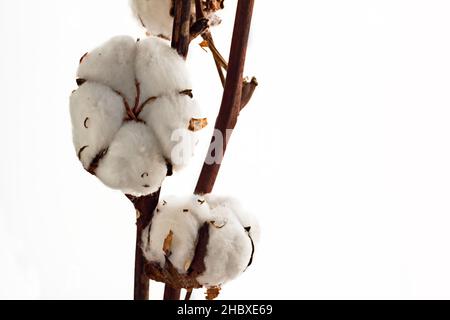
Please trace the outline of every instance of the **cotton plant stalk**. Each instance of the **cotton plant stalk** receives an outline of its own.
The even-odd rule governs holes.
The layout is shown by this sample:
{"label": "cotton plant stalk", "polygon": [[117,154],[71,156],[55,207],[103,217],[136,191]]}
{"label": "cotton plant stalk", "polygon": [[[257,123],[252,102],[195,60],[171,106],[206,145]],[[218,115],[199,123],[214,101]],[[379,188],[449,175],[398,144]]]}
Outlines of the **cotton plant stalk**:
{"label": "cotton plant stalk", "polygon": [[[204,165],[194,196],[186,198],[178,196],[160,200],[161,187],[166,177],[175,174],[189,164],[198,143],[197,133],[209,124],[194,99],[194,91],[185,65],[190,42],[201,35],[211,50],[225,90],[220,113],[216,122],[216,131],[225,132],[235,127],[239,113],[249,102],[257,86],[256,79],[242,79],[254,0],[239,0],[238,5],[229,66],[215,47],[209,28],[220,23],[216,12],[224,7],[224,0],[132,0],[131,4],[136,16],[147,29],[149,38],[137,41],[127,36],[115,37],[82,57],[77,75],[78,89],[73,92],[70,101],[74,145],[78,157],[85,170],[96,177],[108,187],[122,191],[133,204],[136,210],[137,225],[134,296],[136,300],[149,300],[149,279],[166,283],[164,300],[179,300],[181,289],[187,289],[186,301],[190,299],[193,289],[205,287],[207,300],[217,298],[223,285],[246,271],[253,261],[260,234],[258,222],[234,199],[211,194],[220,166]],[[174,132],[183,132],[184,143],[181,154],[173,137]]]}

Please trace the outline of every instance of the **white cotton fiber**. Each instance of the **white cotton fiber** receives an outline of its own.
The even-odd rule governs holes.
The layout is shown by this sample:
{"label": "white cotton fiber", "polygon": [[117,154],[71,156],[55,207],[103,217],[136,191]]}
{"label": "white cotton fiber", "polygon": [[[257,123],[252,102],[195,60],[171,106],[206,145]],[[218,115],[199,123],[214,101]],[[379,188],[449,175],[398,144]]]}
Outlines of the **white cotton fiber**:
{"label": "white cotton fiber", "polygon": [[[157,262],[164,268],[166,256],[174,266],[180,274],[185,274],[189,268],[194,256],[198,231],[200,227],[200,221],[197,217],[202,211],[191,198],[183,199],[172,197],[162,199],[156,210],[151,226],[150,233],[148,229],[144,231],[143,237],[144,241],[143,249],[145,256],[148,261]],[[170,246],[170,252],[165,252],[163,248],[168,235],[172,232],[173,237]]]}
{"label": "white cotton fiber", "polygon": [[221,206],[211,210],[213,222],[210,228],[210,232],[205,261],[206,271],[196,279],[200,282],[199,283],[207,287],[219,286],[227,282],[236,278],[246,270],[252,257],[253,251],[252,243],[246,232],[232,211],[225,207]]}
{"label": "white cotton fiber", "polygon": [[259,244],[260,236],[260,226],[255,216],[247,212],[240,202],[240,201],[234,198],[230,197],[211,195],[205,195],[205,199],[208,203],[212,210],[221,207],[228,208],[234,215],[238,220],[243,228],[247,230],[255,245]]}
{"label": "white cotton fiber", "polygon": [[131,0],[130,4],[134,15],[147,30],[151,35],[156,36],[162,36],[168,39],[172,37],[173,22],[173,18],[170,13],[172,6],[172,0]]}
{"label": "white cotton fiber", "polygon": [[[173,21],[172,10],[173,0],[130,0],[130,4],[133,14],[150,35],[155,36],[163,37],[167,39],[172,39]],[[221,19],[212,11],[210,12],[203,12],[209,21],[209,26],[215,26],[221,24]],[[192,0],[191,14],[192,18],[195,18],[195,1]],[[220,8],[215,9],[219,10]]]}
{"label": "white cotton fiber", "polygon": [[86,82],[77,90],[72,95],[70,99],[70,111],[72,120],[74,145],[77,153],[85,169],[89,169],[90,164],[97,155],[108,147],[113,140],[115,135],[119,130],[123,122],[125,115],[122,98],[109,88],[101,84],[92,82]]}
{"label": "white cotton fiber", "polygon": [[113,38],[98,48],[90,52],[83,58],[78,71],[78,78],[97,82],[108,86],[115,91],[119,91],[126,99],[129,104],[133,107],[136,95],[135,74],[134,70],[136,55],[136,41],[132,38],[128,36],[118,36]]}
{"label": "white cotton fiber", "polygon": [[179,170],[189,162],[193,155],[195,147],[198,141],[198,135],[194,132],[188,130],[191,119],[200,117],[200,111],[196,101],[188,96],[176,93],[176,94],[166,95],[162,96],[144,108],[140,116],[152,129],[160,142],[165,158],[171,160],[175,170]]}
{"label": "white cotton fiber", "polygon": [[164,94],[171,93],[178,93],[187,90],[192,89],[192,84],[189,75],[185,60],[173,49],[168,41],[157,37],[151,37],[146,39],[142,40],[137,43],[136,67],[136,76],[138,81],[141,85],[141,103],[151,97],[158,97]]}
{"label": "white cotton fiber", "polygon": [[[206,287],[220,286],[234,279],[245,271],[253,258],[255,247],[258,243],[249,234],[250,228],[254,228],[255,232],[259,234],[259,227],[255,219],[244,212],[237,201],[229,198],[210,196],[204,198],[194,197],[187,199],[173,197],[162,200],[157,209],[150,230],[145,230],[143,237],[143,248],[146,259],[152,262],[157,262],[164,267],[167,252],[164,251],[164,245],[168,235],[172,233],[172,241],[168,258],[181,274],[185,274],[193,260],[198,239],[198,231],[205,223],[209,223],[209,238],[207,248],[207,253],[204,260],[206,268],[205,272],[197,277],[197,282]],[[207,200],[211,198],[211,203]]]}
{"label": "white cotton fiber", "polygon": [[202,119],[196,102],[191,98],[192,89],[186,63],[170,45],[168,41],[153,37],[137,42],[129,37],[121,36],[112,39],[82,58],[78,73],[80,88],[73,93],[70,103],[74,144],[85,169],[94,174],[107,186],[135,196],[147,195],[158,190],[168,171],[168,164],[172,165],[174,171],[180,170],[191,159],[198,140],[198,134],[188,130],[192,119]]}
{"label": "white cotton fiber", "polygon": [[109,148],[107,153],[101,161],[96,172],[97,177],[109,187],[115,189],[119,189],[125,193],[135,196],[144,196],[156,192],[160,187],[167,174],[167,165],[161,153],[159,143],[147,126],[141,123],[133,122],[127,122],[119,131]]}

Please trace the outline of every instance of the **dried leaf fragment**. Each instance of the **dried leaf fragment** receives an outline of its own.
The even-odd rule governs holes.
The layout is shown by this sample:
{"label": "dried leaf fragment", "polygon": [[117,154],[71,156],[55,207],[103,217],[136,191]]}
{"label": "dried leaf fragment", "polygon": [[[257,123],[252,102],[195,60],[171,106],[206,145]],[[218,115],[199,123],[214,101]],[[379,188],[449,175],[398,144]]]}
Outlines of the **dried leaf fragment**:
{"label": "dried leaf fragment", "polygon": [[212,287],[207,289],[206,295],[206,299],[210,301],[213,300],[215,300],[220,295],[221,287],[217,286],[218,287]]}
{"label": "dried leaf fragment", "polygon": [[192,260],[187,260],[184,266],[184,270],[187,272],[190,268],[192,263]]}
{"label": "dried leaf fragment", "polygon": [[170,256],[173,239],[173,237],[174,235],[172,230],[171,230],[165,240],[163,246],[163,250],[166,256]]}
{"label": "dried leaf fragment", "polygon": [[189,127],[188,129],[193,132],[197,132],[207,127],[208,125],[208,118],[198,119],[193,118],[190,122]]}
{"label": "dried leaf fragment", "polygon": [[205,49],[209,47],[209,42],[206,40],[204,40],[199,44],[202,49],[206,51],[208,51]]}

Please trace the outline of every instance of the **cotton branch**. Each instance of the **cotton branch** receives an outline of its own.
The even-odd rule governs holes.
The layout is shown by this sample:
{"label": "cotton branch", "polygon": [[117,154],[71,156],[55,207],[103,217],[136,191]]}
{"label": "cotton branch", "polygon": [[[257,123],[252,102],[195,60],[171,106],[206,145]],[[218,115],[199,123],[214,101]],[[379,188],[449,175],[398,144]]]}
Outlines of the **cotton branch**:
{"label": "cotton branch", "polygon": [[190,22],[191,14],[191,0],[174,0],[174,23],[172,39],[172,47],[177,50],[180,55],[186,58],[189,50],[189,45],[191,40],[191,36],[190,32],[191,28]]}
{"label": "cotton branch", "polygon": [[[209,30],[205,30],[202,34],[202,36],[207,45],[210,49],[212,53],[216,66],[222,85],[225,87],[226,78],[224,74],[224,70],[227,71],[229,67],[228,64],[219,51],[216,46],[212,35]],[[249,103],[258,85],[257,79],[253,77],[251,81],[244,81],[243,86],[242,98],[241,107],[241,111]],[[197,21],[201,21],[206,18],[202,8],[202,0],[195,0],[196,10],[196,15]]]}
{"label": "cotton branch", "polygon": [[[251,23],[254,4],[254,0],[239,0],[237,10],[232,43],[231,48],[230,59],[224,94],[220,111],[216,123],[215,128],[221,132],[223,137],[227,137],[227,130],[232,130],[235,128],[239,114],[243,107],[242,101],[248,102],[258,82],[250,83],[247,89],[243,101],[243,77],[247,48]],[[205,162],[194,194],[201,195],[212,193],[220,168],[220,164],[223,159],[218,159],[215,163],[211,165]],[[214,152],[214,137],[210,147],[209,154]],[[227,146],[227,141],[224,141],[224,156]]]}
{"label": "cotton branch", "polygon": [[160,189],[159,191],[148,196],[138,198],[130,196],[127,196],[135,207],[137,216],[137,229],[136,242],[135,267],[134,300],[149,300],[149,279],[145,272],[145,267],[146,261],[142,251],[141,245],[142,241],[141,236],[144,229],[150,224],[159,201],[160,193]]}

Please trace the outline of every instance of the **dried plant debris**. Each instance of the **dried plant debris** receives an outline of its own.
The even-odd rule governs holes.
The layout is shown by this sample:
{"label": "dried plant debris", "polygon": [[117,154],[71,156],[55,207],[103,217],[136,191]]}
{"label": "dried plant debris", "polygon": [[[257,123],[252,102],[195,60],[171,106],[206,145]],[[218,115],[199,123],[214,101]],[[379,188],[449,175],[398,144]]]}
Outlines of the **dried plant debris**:
{"label": "dried plant debris", "polygon": [[205,119],[191,119],[189,124],[189,128],[188,129],[193,132],[196,132],[201,130],[207,127],[208,125],[208,119],[204,118]]}
{"label": "dried plant debris", "polygon": [[[158,36],[168,39],[171,39],[172,35],[174,12],[174,0],[130,0],[130,5],[134,15],[140,25],[144,27],[149,35]],[[202,5],[202,9],[209,26],[215,26],[221,24],[221,18],[215,13],[224,8],[224,0],[200,0]],[[192,0],[191,21],[196,21],[196,11],[195,0]]]}
{"label": "dried plant debris", "polygon": [[[182,198],[174,197],[163,199],[158,207],[151,226],[144,231],[143,239],[150,239],[142,246],[146,258],[149,262],[159,264],[161,268],[167,267],[167,261],[183,277],[194,277],[196,282],[211,289],[211,297],[215,297],[216,291],[224,284],[234,279],[247,270],[252,259],[259,240],[259,226],[254,217],[245,212],[239,203],[231,198],[219,197],[209,195],[203,198],[195,197]],[[200,230],[206,231],[207,237],[201,240]],[[170,256],[167,255],[169,248],[167,243],[170,239]],[[201,266],[200,270],[193,270],[194,266]],[[199,245],[203,246],[203,250],[198,250]]]}
{"label": "dried plant debris", "polygon": [[164,252],[166,257],[168,257],[171,255],[171,251],[173,240],[174,235],[172,231],[172,229],[167,236],[164,241],[163,248],[163,252]]}
{"label": "dried plant debris", "polygon": [[[170,168],[176,171],[181,169],[188,164],[198,143],[198,134],[187,129],[193,118],[201,118],[201,113],[196,101],[192,95],[192,86],[185,62],[170,45],[168,41],[156,37],[152,37],[136,42],[132,37],[120,36],[112,39],[84,56],[81,60],[77,76],[79,88],[72,93],[70,101],[70,108],[73,130],[73,139],[76,151],[84,168],[99,178],[106,186],[134,196],[150,195],[159,189]],[[174,148],[182,148],[181,152],[173,153]]]}
{"label": "dried plant debris", "polygon": [[221,287],[220,286],[217,286],[213,287],[207,288],[206,295],[206,300],[210,300],[209,301],[217,299],[219,296],[221,291]]}

